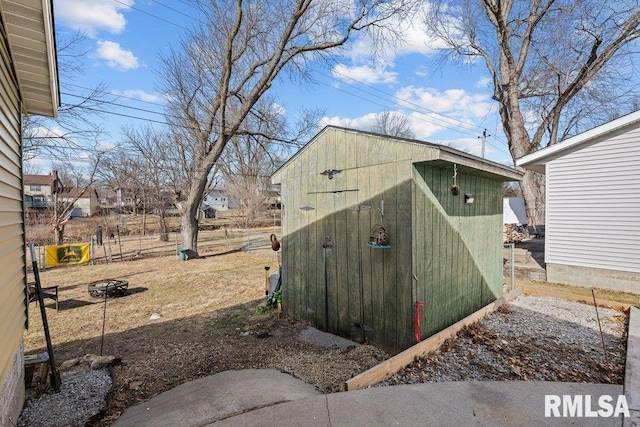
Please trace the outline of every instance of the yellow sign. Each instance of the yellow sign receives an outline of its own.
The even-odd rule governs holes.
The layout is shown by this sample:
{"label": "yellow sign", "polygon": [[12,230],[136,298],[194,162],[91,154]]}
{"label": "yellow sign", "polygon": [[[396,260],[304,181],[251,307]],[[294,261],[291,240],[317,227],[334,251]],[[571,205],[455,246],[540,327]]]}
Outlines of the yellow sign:
{"label": "yellow sign", "polygon": [[90,262],[90,245],[86,243],[81,244],[51,245],[45,246],[46,257],[45,264],[48,267],[61,265],[80,264],[84,264]]}

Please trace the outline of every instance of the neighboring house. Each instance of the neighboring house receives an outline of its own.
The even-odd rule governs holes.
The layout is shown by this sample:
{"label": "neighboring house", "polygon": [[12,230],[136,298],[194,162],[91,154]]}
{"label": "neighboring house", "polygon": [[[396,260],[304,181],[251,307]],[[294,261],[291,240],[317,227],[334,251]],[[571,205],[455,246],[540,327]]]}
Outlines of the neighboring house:
{"label": "neighboring house", "polygon": [[216,218],[216,212],[221,211],[225,211],[229,210],[229,201],[227,196],[222,190],[214,189],[207,194],[202,203],[200,209],[202,218]]}
{"label": "neighboring house", "polygon": [[229,209],[229,202],[228,197],[223,191],[219,190],[211,190],[204,199],[202,204],[204,209],[208,207],[214,209],[217,211],[225,211]]}
{"label": "neighboring house", "polygon": [[115,192],[116,207],[122,210],[132,212],[139,201],[136,189],[121,187],[114,188]]}
{"label": "neighboring house", "polygon": [[280,208],[281,206],[282,200],[279,191],[273,190],[268,190],[267,193],[266,203],[269,207],[276,208]]}
{"label": "neighboring house", "polygon": [[514,224],[523,225],[527,224],[527,218],[525,206],[523,197],[503,197],[503,220],[504,224]]}
{"label": "neighboring house", "polygon": [[21,114],[41,115],[51,117],[56,116],[59,103],[57,68],[51,1],[0,0],[0,118],[0,209],[0,283],[0,426],[15,425],[24,403],[25,390],[23,344],[23,335],[27,319],[27,301],[24,211],[24,189],[21,152]]}
{"label": "neighboring house", "polygon": [[546,202],[545,257],[548,281],[583,286],[605,288],[640,293],[640,190],[640,110],[518,159],[517,165],[546,175]]}
{"label": "neighboring house", "polygon": [[74,202],[74,208],[71,213],[71,218],[92,216],[98,212],[100,203],[99,202],[98,194],[95,188],[88,188],[85,190],[79,188],[69,189],[69,192],[64,192],[59,195],[60,201],[65,204]]}
{"label": "neighboring house", "polygon": [[330,126],[325,128],[272,175],[272,184],[281,184],[282,206],[282,305],[284,310],[310,322],[329,332],[360,342],[367,341],[393,353],[415,344],[414,307],[419,300],[425,303],[420,320],[422,338],[429,337],[502,296],[503,292],[502,228],[503,224],[502,182],[522,179],[522,174],[515,170],[444,146]]}
{"label": "neighboring house", "polygon": [[24,194],[25,207],[28,209],[41,209],[53,207],[53,195],[63,191],[63,187],[62,183],[58,177],[57,171],[52,171],[51,175],[33,175],[25,174],[23,178]]}

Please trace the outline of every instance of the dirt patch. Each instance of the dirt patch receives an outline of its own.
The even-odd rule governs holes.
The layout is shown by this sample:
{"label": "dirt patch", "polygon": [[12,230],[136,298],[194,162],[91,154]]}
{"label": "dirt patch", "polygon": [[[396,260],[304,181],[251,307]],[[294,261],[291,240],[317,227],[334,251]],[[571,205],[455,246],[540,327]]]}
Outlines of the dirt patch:
{"label": "dirt patch", "polygon": [[[109,425],[125,408],[188,381],[227,370],[254,368],[271,368],[284,371],[315,385],[324,393],[341,391],[346,380],[376,365],[389,356],[381,350],[371,346],[329,348],[301,340],[298,336],[310,326],[279,311],[264,309],[265,265],[277,268],[271,250],[225,254],[181,262],[174,256],[102,265],[51,269],[41,273],[43,284],[58,284],[60,288],[60,311],[56,312],[52,304],[47,304],[47,313],[57,363],[89,353],[114,355],[123,359],[115,369],[115,381],[109,408],[101,425]],[[123,297],[106,299],[92,299],[87,290],[87,282],[108,277],[129,280],[129,293]],[[25,349],[28,354],[44,351],[43,334],[39,311],[34,303],[30,305],[30,328],[25,336]],[[102,341],[102,325],[105,312],[105,335]]]}

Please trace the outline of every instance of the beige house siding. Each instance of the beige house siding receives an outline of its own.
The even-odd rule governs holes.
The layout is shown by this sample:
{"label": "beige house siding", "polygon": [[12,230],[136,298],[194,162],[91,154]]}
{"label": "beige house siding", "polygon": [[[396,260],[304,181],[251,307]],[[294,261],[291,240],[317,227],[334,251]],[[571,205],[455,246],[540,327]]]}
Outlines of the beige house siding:
{"label": "beige house siding", "polygon": [[15,425],[24,403],[23,334],[26,322],[26,292],[25,245],[21,132],[21,114],[37,114],[56,117],[59,100],[57,69],[51,0],[34,1],[28,0],[0,0],[0,272],[0,374],[0,426]]}
{"label": "beige house siding", "polygon": [[[24,229],[22,201],[22,194],[19,99],[16,80],[9,66],[10,60],[5,38],[0,39],[0,131],[0,269],[3,273],[0,282],[0,300],[3,306],[0,315],[0,388],[5,396],[0,403],[0,415],[11,417],[15,421],[20,409],[15,407],[23,400],[24,388],[19,384],[22,358],[22,341],[25,322],[25,274]],[[5,395],[4,391],[14,391],[10,394]],[[2,418],[2,424],[6,425],[7,420]]]}

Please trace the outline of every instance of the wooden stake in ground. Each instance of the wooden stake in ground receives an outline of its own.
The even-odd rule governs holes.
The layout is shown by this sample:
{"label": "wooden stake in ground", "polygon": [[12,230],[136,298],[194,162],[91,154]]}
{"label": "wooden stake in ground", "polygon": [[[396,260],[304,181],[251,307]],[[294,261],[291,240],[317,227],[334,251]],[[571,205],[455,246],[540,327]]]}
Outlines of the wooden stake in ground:
{"label": "wooden stake in ground", "polygon": [[596,302],[595,294],[593,288],[591,289],[592,293],[593,299],[597,320],[602,344],[604,352],[605,360],[608,371],[610,381],[613,385],[613,379],[612,375],[610,362],[609,362],[607,349],[605,345],[603,333],[599,316],[597,303]]}
{"label": "wooden stake in ground", "polygon": [[56,369],[52,344],[49,329],[46,313],[40,279],[37,260],[33,244],[29,245],[33,271],[35,281],[36,291],[42,319],[50,366],[50,378],[51,384],[55,391],[59,391],[61,383],[59,374]]}

